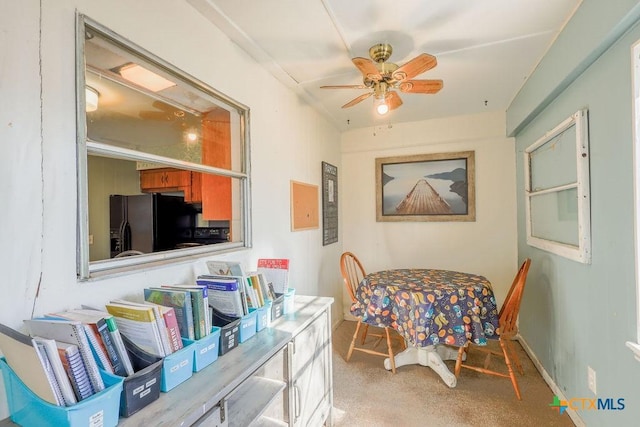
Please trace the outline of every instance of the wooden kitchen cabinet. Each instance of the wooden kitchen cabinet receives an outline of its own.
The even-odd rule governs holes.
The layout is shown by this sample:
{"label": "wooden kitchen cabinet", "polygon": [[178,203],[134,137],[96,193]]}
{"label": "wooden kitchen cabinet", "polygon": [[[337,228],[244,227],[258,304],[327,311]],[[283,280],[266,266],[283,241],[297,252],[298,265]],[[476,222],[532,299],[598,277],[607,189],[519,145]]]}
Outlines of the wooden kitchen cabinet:
{"label": "wooden kitchen cabinet", "polygon": [[142,192],[152,193],[157,192],[168,192],[179,191],[184,192],[184,196],[185,202],[192,203],[200,203],[202,200],[200,173],[171,168],[161,168],[157,169],[140,170],[140,187]]}

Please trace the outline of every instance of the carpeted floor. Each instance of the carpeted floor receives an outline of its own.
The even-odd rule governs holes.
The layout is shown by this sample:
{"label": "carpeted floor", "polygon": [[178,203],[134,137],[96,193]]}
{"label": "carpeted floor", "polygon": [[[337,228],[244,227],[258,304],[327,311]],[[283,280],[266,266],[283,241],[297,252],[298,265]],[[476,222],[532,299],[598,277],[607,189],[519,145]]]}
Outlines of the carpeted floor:
{"label": "carpeted floor", "polygon": [[[517,400],[510,380],[467,370],[462,371],[455,388],[448,388],[438,375],[429,368],[419,365],[410,365],[399,367],[395,375],[383,368],[383,358],[355,351],[349,363],[344,360],[357,322],[343,321],[333,333],[334,426],[341,427],[403,426],[510,426],[575,426],[567,414],[561,415],[549,406],[553,399],[554,395],[520,345],[515,343],[526,375],[517,377],[523,400]],[[446,361],[447,366],[453,372],[455,361]],[[481,353],[470,354],[470,359],[483,358]],[[385,346],[382,342],[377,349],[384,351]],[[495,367],[502,363],[497,358]]]}

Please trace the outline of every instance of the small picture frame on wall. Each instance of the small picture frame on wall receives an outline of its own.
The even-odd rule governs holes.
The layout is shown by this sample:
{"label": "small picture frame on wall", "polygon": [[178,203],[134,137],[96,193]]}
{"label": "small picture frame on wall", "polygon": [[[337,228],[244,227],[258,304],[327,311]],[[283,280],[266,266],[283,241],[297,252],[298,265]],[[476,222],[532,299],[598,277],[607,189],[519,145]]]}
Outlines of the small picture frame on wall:
{"label": "small picture frame on wall", "polygon": [[377,222],[394,221],[475,221],[475,164],[474,151],[426,154],[379,158],[375,159],[376,175],[376,218]]}

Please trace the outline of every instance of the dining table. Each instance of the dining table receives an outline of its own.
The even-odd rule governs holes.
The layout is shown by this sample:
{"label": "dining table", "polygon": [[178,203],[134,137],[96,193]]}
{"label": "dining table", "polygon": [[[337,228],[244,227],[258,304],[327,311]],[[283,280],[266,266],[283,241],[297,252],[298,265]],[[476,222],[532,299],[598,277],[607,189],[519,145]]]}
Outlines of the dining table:
{"label": "dining table", "polygon": [[[396,367],[411,364],[418,364],[432,368],[450,388],[456,386],[456,378],[443,361],[457,359],[458,348],[470,341],[477,345],[487,345],[487,339],[499,339],[499,324],[497,304],[491,284],[484,276],[456,271],[436,269],[412,269],[383,270],[365,275],[356,288],[356,300],[349,311],[367,324],[382,327],[393,327],[407,342],[406,349],[394,356]],[[392,368],[388,357],[383,364],[388,371]]]}

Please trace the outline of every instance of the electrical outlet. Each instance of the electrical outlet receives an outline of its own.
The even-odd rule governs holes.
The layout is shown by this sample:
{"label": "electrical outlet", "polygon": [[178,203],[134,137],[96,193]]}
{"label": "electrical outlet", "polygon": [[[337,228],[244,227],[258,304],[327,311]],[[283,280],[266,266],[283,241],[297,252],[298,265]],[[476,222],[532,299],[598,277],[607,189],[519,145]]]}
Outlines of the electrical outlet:
{"label": "electrical outlet", "polygon": [[594,395],[597,395],[596,388],[596,372],[589,365],[588,367],[588,388],[592,391]]}
{"label": "electrical outlet", "polygon": [[95,242],[92,241],[94,240],[93,238],[93,234],[89,234],[89,245],[91,245]]}

